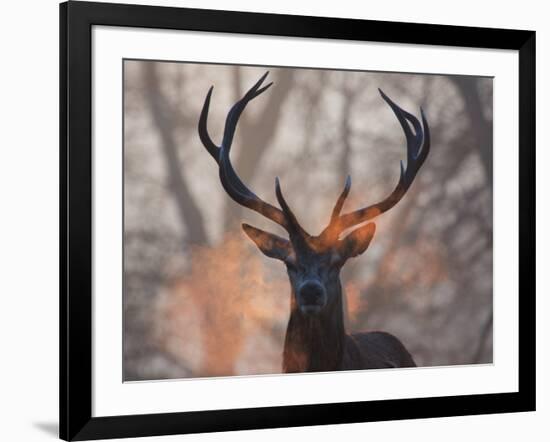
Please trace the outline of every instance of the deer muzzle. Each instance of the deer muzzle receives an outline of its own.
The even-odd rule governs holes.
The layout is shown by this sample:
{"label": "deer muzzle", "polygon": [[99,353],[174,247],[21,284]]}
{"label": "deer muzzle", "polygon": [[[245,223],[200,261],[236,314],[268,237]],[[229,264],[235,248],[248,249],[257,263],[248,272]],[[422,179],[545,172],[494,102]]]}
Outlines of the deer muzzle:
{"label": "deer muzzle", "polygon": [[305,314],[314,314],[319,313],[326,304],[327,298],[326,290],[320,282],[313,280],[303,282],[298,291],[298,302],[301,312]]}

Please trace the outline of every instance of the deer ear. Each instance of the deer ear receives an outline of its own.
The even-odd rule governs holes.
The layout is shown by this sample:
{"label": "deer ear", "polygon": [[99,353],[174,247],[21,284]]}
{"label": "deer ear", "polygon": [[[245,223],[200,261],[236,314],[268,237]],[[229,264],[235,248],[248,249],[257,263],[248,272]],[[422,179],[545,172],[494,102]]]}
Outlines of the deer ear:
{"label": "deer ear", "polygon": [[340,241],[338,247],[338,252],[341,257],[345,259],[351,258],[360,255],[366,251],[375,233],[376,227],[374,223],[370,223],[353,231]]}
{"label": "deer ear", "polygon": [[293,250],[289,241],[276,235],[264,231],[246,224],[242,224],[242,228],[247,235],[266,256],[284,261],[287,261],[293,254]]}

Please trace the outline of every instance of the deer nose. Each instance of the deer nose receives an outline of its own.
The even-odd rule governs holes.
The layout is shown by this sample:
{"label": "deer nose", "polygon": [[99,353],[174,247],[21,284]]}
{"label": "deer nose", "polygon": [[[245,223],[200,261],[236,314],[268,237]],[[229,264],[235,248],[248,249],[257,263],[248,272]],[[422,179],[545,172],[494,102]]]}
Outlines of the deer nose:
{"label": "deer nose", "polygon": [[299,294],[302,305],[311,306],[322,306],[325,301],[325,289],[319,282],[315,281],[307,281],[300,287]]}

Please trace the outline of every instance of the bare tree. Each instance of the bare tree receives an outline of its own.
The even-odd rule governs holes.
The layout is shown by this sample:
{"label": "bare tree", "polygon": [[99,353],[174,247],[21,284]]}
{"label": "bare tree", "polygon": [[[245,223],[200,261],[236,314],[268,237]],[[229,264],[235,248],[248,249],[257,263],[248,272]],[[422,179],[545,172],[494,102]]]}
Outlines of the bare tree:
{"label": "bare tree", "polygon": [[[168,181],[182,224],[185,228],[187,244],[207,244],[207,237],[204,227],[203,217],[190,192],[189,187],[183,174],[181,161],[178,154],[179,150],[175,140],[175,129],[178,125],[188,127],[194,124],[189,118],[182,118],[180,114],[171,107],[162,90],[156,63],[151,62],[143,64],[143,81],[145,88],[145,95],[149,104],[148,108],[161,140],[161,145],[165,160]],[[174,121],[175,115],[180,115],[179,121]]]}

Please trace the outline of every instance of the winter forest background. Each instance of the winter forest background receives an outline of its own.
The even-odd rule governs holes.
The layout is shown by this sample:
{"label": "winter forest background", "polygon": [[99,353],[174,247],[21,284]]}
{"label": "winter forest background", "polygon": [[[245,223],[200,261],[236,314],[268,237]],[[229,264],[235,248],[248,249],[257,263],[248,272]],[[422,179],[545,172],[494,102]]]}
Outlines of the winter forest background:
{"label": "winter forest background", "polygon": [[397,120],[376,89],[381,88],[401,107],[419,117],[419,106],[423,106],[432,134],[432,151],[406,196],[395,208],[376,219],[377,232],[366,254],[347,262],[341,278],[346,291],[346,321],[348,332],[378,329],[397,335],[420,366],[490,363],[492,359],[492,79],[476,77],[271,68],[125,60],[124,69],[124,377],[126,381],[193,377],[280,373],[284,334],[288,317],[290,291],[283,263],[264,257],[240,229],[242,221],[281,235],[285,234],[277,225],[233,202],[221,188],[216,163],[198,140],[197,121],[208,88],[214,84],[208,127],[215,142],[220,142],[228,108],[268,69],[272,88],[248,105],[240,120],[231,159],[240,177],[259,196],[275,205],[274,180],[278,175],[288,201],[304,227],[315,235],[325,226],[348,173],[352,178],[352,190],[343,212],[350,211],[382,199],[392,191],[399,178],[399,160],[406,158],[405,138]]}

